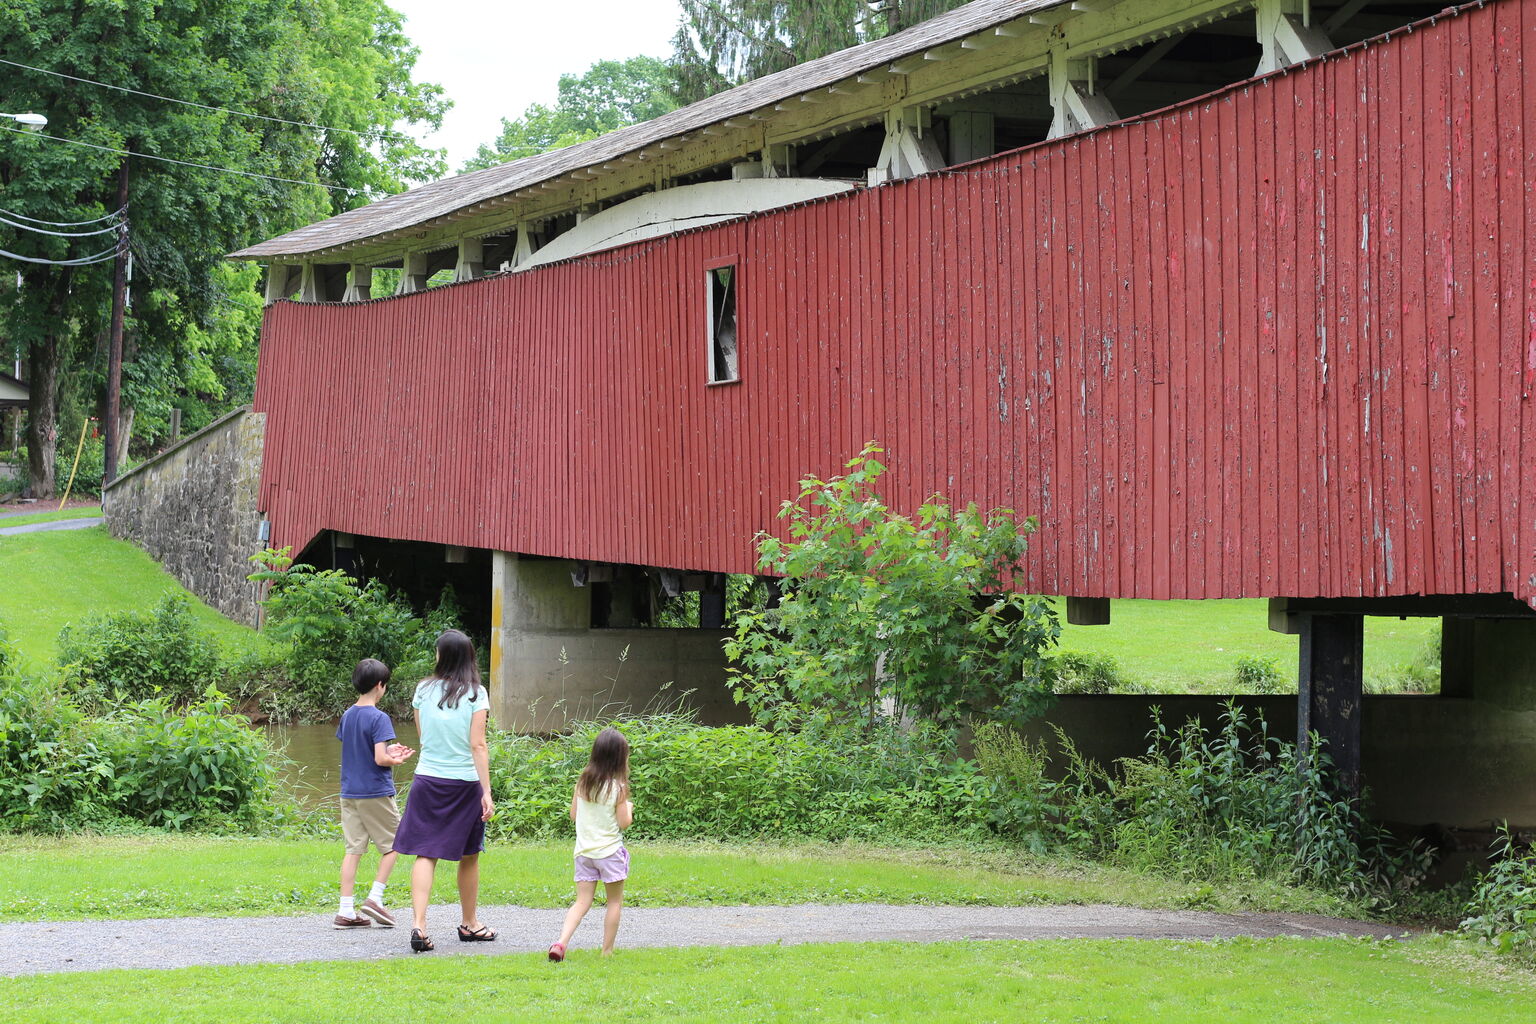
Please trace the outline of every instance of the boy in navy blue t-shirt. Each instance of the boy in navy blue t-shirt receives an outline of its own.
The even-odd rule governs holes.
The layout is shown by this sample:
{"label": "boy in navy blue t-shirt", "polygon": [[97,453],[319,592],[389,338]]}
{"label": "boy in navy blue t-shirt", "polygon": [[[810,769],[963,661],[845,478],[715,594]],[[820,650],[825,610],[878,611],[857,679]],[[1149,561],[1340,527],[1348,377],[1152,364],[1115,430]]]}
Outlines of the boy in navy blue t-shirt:
{"label": "boy in navy blue t-shirt", "polygon": [[[359,699],[340,719],[336,734],[342,745],[340,805],[345,849],[341,870],[341,896],[334,929],[367,928],[374,921],[386,927],[395,927],[395,918],[385,907],[383,897],[387,881],[396,859],[393,840],[400,820],[391,769],[407,760],[415,752],[397,742],[390,717],[377,707],[390,677],[390,669],[377,659],[365,659],[357,664],[352,680]],[[382,855],[370,895],[357,907],[354,903],[355,876],[371,839]]]}

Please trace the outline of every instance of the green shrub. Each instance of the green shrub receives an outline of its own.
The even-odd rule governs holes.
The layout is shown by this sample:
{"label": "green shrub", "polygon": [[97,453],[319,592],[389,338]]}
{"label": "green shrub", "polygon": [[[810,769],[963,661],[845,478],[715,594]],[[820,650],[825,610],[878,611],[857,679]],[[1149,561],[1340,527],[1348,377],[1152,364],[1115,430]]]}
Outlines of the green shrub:
{"label": "green shrub", "polygon": [[[263,702],[274,718],[324,719],[336,716],[356,698],[346,683],[359,659],[378,658],[390,666],[394,679],[407,680],[427,676],[434,665],[434,640],[444,629],[457,628],[461,613],[451,589],[446,587],[437,605],[424,616],[417,616],[409,604],[375,581],[360,583],[341,570],[320,570],[306,564],[292,564],[284,551],[265,551],[252,559],[263,568],[249,577],[272,585],[265,602],[266,630],[278,643],[287,685],[267,692]],[[243,665],[246,675],[276,680],[274,656]],[[392,708],[411,696],[408,686],[391,688]]]}
{"label": "green shrub", "polygon": [[179,714],[163,698],[125,705],[98,719],[85,717],[68,696],[42,681],[0,681],[0,828],[9,830],[57,831],[129,821],[170,828],[197,826],[252,826],[274,814],[274,757],[261,733],[233,714],[226,699],[213,690]]}
{"label": "green shrub", "polygon": [[1241,654],[1235,661],[1233,683],[1234,692],[1242,694],[1276,694],[1287,691],[1288,687],[1275,659]]}
{"label": "green shrub", "polygon": [[1123,673],[1116,659],[1109,655],[1063,650],[1051,659],[1054,671],[1053,691],[1058,694],[1144,693],[1144,689]]}
{"label": "green shrub", "polygon": [[0,680],[7,678],[15,664],[17,656],[15,648],[9,641],[7,632],[2,624],[0,624]]}
{"label": "green shrub", "polygon": [[882,449],[871,443],[849,462],[844,477],[802,479],[800,493],[780,509],[789,540],[758,534],[759,567],[783,579],[781,599],[775,609],[742,611],[736,618],[734,636],[726,642],[735,695],[751,709],[757,722],[777,729],[862,730],[871,737],[883,718],[913,716],[953,728],[972,715],[1018,723],[1037,715],[1049,701],[1047,650],[1060,634],[1056,616],[1047,600],[1013,591],[1036,521],[1005,509],[954,508],[935,494],[910,517],[896,514],[873,489],[886,468],[875,457]]}
{"label": "green shrub", "polygon": [[1465,934],[1492,943],[1502,952],[1515,952],[1527,957],[1536,957],[1536,851],[1527,844],[1522,851],[1507,825],[1500,826],[1492,867],[1479,878],[1471,898],[1464,909],[1465,917],[1459,928]]}
{"label": "green shrub", "polygon": [[168,593],[151,613],[123,612],[92,616],[64,628],[59,635],[60,657],[67,686],[87,702],[140,700],[162,695],[177,703],[192,700],[219,677],[219,652],[212,632],[195,623],[187,597]]}
{"label": "green shrub", "polygon": [[54,687],[39,681],[0,679],[0,826],[10,829],[53,828],[78,817],[77,809],[91,803],[103,777],[111,770],[98,767],[101,763],[82,728],[82,716]]}
{"label": "green shrub", "polygon": [[[932,735],[837,748],[801,735],[770,732],[753,726],[704,727],[681,715],[655,715],[614,721],[630,741],[636,821],[628,833],[638,839],[751,838],[766,835],[812,837],[833,841],[851,838],[910,839],[951,837],[982,830],[991,789],[971,762],[953,759]],[[498,811],[490,826],[493,834],[503,838],[549,837],[569,834],[568,808],[574,783],[584,765],[600,723],[582,723],[570,734],[547,739],[499,734],[492,739],[491,775]]]}
{"label": "green shrub", "polygon": [[175,715],[164,700],[146,701],[122,707],[92,725],[93,740],[114,770],[105,785],[105,805],[114,812],[130,819],[175,829],[229,820],[251,820],[273,799],[276,770],[264,736],[233,713],[226,698],[211,690],[203,701]]}

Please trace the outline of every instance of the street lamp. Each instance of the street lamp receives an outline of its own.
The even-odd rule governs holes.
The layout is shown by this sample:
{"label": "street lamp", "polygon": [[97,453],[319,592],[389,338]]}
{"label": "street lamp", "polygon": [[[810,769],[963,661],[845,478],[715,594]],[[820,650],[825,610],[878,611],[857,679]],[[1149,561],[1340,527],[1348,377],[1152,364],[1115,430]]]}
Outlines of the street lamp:
{"label": "street lamp", "polygon": [[39,131],[48,124],[47,118],[40,114],[28,112],[15,114],[0,112],[0,117],[8,118],[14,120],[25,129],[31,131]]}

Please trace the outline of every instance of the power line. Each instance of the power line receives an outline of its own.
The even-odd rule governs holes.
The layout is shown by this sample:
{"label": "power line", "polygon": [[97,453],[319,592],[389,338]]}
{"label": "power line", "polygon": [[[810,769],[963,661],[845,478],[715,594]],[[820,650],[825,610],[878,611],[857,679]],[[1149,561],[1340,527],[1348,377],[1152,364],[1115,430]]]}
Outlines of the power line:
{"label": "power line", "polygon": [[1,215],[37,224],[55,227],[82,227],[121,217],[125,212],[125,208],[88,220],[73,222],[56,222],[33,217],[5,210],[0,210]]}
{"label": "power line", "polygon": [[105,262],[115,258],[119,250],[119,246],[115,245],[113,247],[91,256],[68,260],[56,260],[24,256],[0,248],[0,255],[29,263],[56,266],[82,266]]}
{"label": "power line", "polygon": [[0,64],[25,69],[107,89],[178,104],[214,112],[224,113],[271,122],[350,134],[361,137],[390,136],[400,139],[409,139],[410,135],[383,129],[366,132],[286,119],[203,104],[160,95],[92,80],[0,58]]}
{"label": "power line", "polygon": [[84,237],[105,234],[120,230],[121,225],[115,223],[95,230],[70,232],[66,231],[59,231],[12,220],[0,213],[0,223],[21,230],[58,237]]}
{"label": "power line", "polygon": [[352,194],[369,194],[365,190],[286,178],[229,168],[175,159],[137,151],[129,151],[40,133],[26,129],[6,127],[0,124],[0,130],[120,155],[153,160],[178,165],[291,184],[306,185]]}

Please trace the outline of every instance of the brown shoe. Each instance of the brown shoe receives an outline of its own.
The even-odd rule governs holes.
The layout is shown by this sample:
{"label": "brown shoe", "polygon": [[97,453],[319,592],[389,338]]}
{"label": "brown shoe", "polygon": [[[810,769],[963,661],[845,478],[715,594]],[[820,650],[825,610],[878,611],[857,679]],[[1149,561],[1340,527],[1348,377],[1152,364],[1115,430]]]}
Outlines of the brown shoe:
{"label": "brown shoe", "polygon": [[358,907],[362,914],[384,927],[393,928],[397,923],[395,917],[380,903],[372,898],[367,898]]}
{"label": "brown shoe", "polygon": [[359,916],[350,918],[338,914],[333,921],[333,929],[344,930],[371,927],[371,922],[368,918]]}

